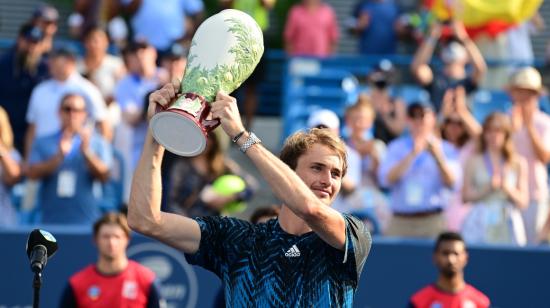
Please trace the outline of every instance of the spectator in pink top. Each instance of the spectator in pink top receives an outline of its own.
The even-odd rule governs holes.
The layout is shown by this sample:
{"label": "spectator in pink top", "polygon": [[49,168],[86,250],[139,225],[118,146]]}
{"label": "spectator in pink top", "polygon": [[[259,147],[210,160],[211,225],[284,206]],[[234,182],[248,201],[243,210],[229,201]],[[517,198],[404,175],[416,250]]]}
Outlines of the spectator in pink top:
{"label": "spectator in pink top", "polygon": [[294,56],[312,56],[325,57],[330,55],[335,51],[339,36],[338,25],[334,11],[329,5],[324,3],[320,0],[302,0],[302,2],[293,6],[290,11],[286,24],[284,33],[285,47],[288,54]]}
{"label": "spectator in pink top", "polygon": [[541,75],[536,69],[528,67],[519,70],[512,75],[509,87],[509,92],[513,102],[512,113],[512,122],[514,130],[513,139],[515,147],[520,155],[526,158],[528,167],[529,206],[523,213],[528,244],[536,243],[537,234],[541,229],[548,215],[548,173],[545,165],[550,161],[550,117],[539,110],[538,101],[542,91]]}

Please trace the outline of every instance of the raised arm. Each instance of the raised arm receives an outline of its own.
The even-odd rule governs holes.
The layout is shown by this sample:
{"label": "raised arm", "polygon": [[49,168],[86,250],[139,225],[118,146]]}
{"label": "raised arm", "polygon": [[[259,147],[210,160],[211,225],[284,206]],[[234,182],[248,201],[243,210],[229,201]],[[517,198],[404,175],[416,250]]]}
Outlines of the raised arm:
{"label": "raised arm", "polygon": [[84,128],[80,133],[81,141],[80,150],[83,156],[87,166],[91,173],[94,177],[102,182],[106,182],[109,178],[110,170],[109,165],[105,162],[97,155],[91,150],[90,145],[90,140],[92,132],[89,128]]}
{"label": "raised arm", "polygon": [[[164,150],[152,137],[150,130],[148,130],[142,153],[133,178],[128,209],[128,224],[134,230],[147,236],[154,238],[186,253],[195,253],[199,247],[201,236],[199,225],[195,220],[175,214],[166,213],[160,211],[162,190],[161,183],[161,167]],[[179,81],[175,81],[152,93],[149,98],[149,116],[153,115],[158,104],[166,106],[173,102],[178,92],[179,86]]]}
{"label": "raised arm", "polygon": [[48,176],[54,173],[59,167],[63,162],[65,157],[69,152],[72,146],[72,135],[64,133],[61,138],[59,142],[59,149],[57,153],[46,160],[36,161],[34,157],[35,150],[29,154],[29,167],[27,172],[28,177],[32,179],[40,179],[44,177]]}
{"label": "raised arm", "polygon": [[453,21],[452,27],[455,35],[462,43],[465,48],[468,55],[469,59],[472,64],[473,68],[473,78],[477,85],[479,84],[484,76],[487,70],[487,66],[485,61],[479,49],[471,39],[467,33],[462,22],[458,21]]}
{"label": "raised arm", "polygon": [[9,150],[4,146],[2,142],[0,142],[0,164],[2,167],[2,181],[7,185],[12,185],[16,183],[20,179],[21,173],[21,168],[19,164],[12,156]]}
{"label": "raised arm", "polygon": [[[246,151],[246,155],[250,158],[272,189],[275,195],[293,212],[305,221],[312,230],[328,244],[338,249],[344,249],[345,241],[345,222],[343,216],[335,210],[326,205],[319,199],[293,170],[268,150],[260,144],[255,144]],[[223,93],[218,93],[217,100],[212,106],[212,115],[216,118],[220,118],[223,129],[232,138],[244,130],[235,99]],[[247,140],[249,136],[247,132],[238,141],[239,146]],[[340,179],[342,175],[331,174],[327,176],[336,176]]]}
{"label": "raised arm", "polygon": [[441,33],[441,25],[438,23],[434,23],[430,31],[430,35],[424,40],[418,49],[415,55],[411,64],[411,71],[413,75],[421,85],[426,85],[430,84],[433,80],[433,73],[429,65],[431,59],[436,45]]}

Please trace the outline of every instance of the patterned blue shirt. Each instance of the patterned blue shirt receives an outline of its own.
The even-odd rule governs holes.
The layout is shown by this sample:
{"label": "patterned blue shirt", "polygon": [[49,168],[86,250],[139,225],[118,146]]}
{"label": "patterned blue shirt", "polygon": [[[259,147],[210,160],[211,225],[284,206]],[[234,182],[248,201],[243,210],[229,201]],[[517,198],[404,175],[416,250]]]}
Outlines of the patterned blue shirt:
{"label": "patterned blue shirt", "polygon": [[199,249],[194,255],[185,255],[189,263],[201,266],[217,274],[222,280],[224,286],[226,307],[352,307],[354,294],[358,286],[359,278],[371,246],[371,236],[364,224],[357,218],[344,214],[346,225],[346,242],[344,251],[336,249],[327,244],[315,233],[311,232],[298,236],[286,233],[280,226],[277,219],[272,219],[266,223],[255,225],[239,219],[222,217],[208,217],[196,218],[201,230],[201,240]]}

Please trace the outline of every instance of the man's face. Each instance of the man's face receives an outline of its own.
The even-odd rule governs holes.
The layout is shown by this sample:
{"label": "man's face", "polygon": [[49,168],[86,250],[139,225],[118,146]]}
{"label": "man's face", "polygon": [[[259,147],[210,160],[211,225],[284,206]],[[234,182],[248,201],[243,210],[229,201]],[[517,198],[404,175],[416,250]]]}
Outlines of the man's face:
{"label": "man's face", "polygon": [[511,88],[509,92],[511,97],[512,97],[513,103],[518,104],[524,104],[537,101],[539,96],[538,92],[533,90],[528,89],[516,88]]}
{"label": "man's face", "polygon": [[74,72],[76,68],[75,66],[75,62],[69,58],[64,56],[53,56],[48,59],[48,64],[50,75],[55,79],[59,81],[64,81]]}
{"label": "man's face", "polygon": [[58,25],[56,21],[43,19],[39,19],[38,24],[39,27],[42,28],[42,29],[47,36],[52,37],[54,36],[58,29]]}
{"label": "man's face", "polygon": [[429,134],[434,129],[435,123],[435,117],[433,111],[428,108],[420,107],[414,108],[408,113],[408,121],[410,130],[412,135],[416,136],[424,134]]}
{"label": "man's face", "polygon": [[95,239],[96,244],[99,254],[100,258],[104,258],[108,260],[115,260],[122,257],[126,257],[126,249],[128,245],[129,239],[126,234],[120,226],[116,224],[104,224],[99,229]]}
{"label": "man's face", "polygon": [[441,242],[439,248],[434,252],[433,259],[434,263],[438,269],[440,273],[446,277],[452,277],[462,272],[466,265],[468,260],[468,255],[463,242],[454,240],[447,241]]}
{"label": "man's face", "polygon": [[321,201],[327,205],[331,204],[340,190],[343,171],[343,164],[342,160],[338,154],[326,146],[319,144],[314,144],[308,151],[298,158],[296,169],[296,173]]}
{"label": "man's face", "polygon": [[108,46],[108,39],[105,33],[100,31],[95,31],[92,33],[86,38],[85,43],[85,48],[90,52],[95,54],[104,52],[107,50]]}
{"label": "man's face", "polygon": [[85,125],[87,115],[86,110],[86,104],[83,98],[79,96],[72,96],[64,100],[60,108],[60,116],[62,127],[71,129],[73,131],[78,131]]}
{"label": "man's face", "polygon": [[185,70],[187,62],[186,58],[180,58],[182,57],[178,58],[166,58],[161,61],[161,66],[165,69],[170,73],[171,79],[175,78],[179,78],[181,79],[185,72]]}
{"label": "man's face", "polygon": [[355,133],[361,133],[371,128],[374,119],[374,115],[367,109],[363,108],[359,108],[351,112],[346,118],[346,123],[349,128]]}

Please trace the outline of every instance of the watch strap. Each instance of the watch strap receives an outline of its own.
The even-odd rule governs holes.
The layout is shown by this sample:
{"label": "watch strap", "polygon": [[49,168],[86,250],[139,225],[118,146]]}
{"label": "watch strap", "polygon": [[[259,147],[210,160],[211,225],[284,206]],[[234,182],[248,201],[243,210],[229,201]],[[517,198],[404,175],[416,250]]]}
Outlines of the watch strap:
{"label": "watch strap", "polygon": [[261,143],[261,141],[254,133],[250,132],[248,137],[245,141],[240,147],[240,151],[244,153],[253,145],[256,144]]}

